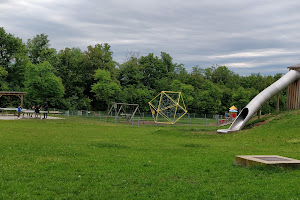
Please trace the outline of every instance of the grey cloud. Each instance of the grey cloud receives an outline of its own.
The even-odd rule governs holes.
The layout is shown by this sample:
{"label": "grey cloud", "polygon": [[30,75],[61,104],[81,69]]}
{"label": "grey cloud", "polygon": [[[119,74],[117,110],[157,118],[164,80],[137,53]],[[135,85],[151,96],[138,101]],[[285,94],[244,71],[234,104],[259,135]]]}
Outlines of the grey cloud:
{"label": "grey cloud", "polygon": [[[299,63],[300,40],[298,36],[300,31],[298,24],[300,19],[300,3],[296,0],[285,1],[273,0],[261,1],[257,0],[251,1],[229,0],[221,2],[216,0],[193,0],[189,1],[171,0],[167,1],[155,0],[150,1],[142,0],[130,0],[126,1],[120,0],[102,1],[64,0],[58,1],[51,0],[1,1],[0,9],[0,21],[5,30],[25,40],[43,32],[48,35],[52,46],[58,50],[67,47],[79,47],[84,50],[89,45],[106,42],[110,44],[114,53],[114,58],[120,62],[124,62],[125,52],[129,49],[140,52],[140,56],[152,53],[159,55],[161,51],[167,52],[173,57],[175,62],[184,64],[188,71],[194,66],[209,67],[215,64],[227,64],[230,69],[245,75],[259,72],[267,74],[286,71],[286,66]],[[277,55],[269,54],[245,57],[243,53],[248,52],[265,52],[271,49],[279,49],[283,52],[295,52],[289,54],[285,53]],[[234,56],[220,57],[220,55],[236,55]],[[269,63],[274,60],[278,63]]]}

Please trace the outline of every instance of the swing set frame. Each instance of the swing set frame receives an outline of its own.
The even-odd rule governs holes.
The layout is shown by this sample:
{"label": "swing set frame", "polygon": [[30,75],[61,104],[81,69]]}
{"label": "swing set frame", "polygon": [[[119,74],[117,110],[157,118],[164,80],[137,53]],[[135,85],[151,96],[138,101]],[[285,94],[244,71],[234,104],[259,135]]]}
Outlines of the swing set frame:
{"label": "swing set frame", "polygon": [[[139,106],[138,104],[120,103],[116,103],[114,102],[110,108],[108,112],[106,117],[107,121],[110,116],[112,116],[114,110],[115,115],[114,116],[116,121],[117,119],[120,123],[120,118],[125,118],[128,122],[128,123],[132,122],[136,113],[138,112],[142,120],[142,118],[143,118],[140,111]],[[133,108],[133,112],[131,113],[128,112],[128,108],[126,111],[126,107],[128,106]]]}

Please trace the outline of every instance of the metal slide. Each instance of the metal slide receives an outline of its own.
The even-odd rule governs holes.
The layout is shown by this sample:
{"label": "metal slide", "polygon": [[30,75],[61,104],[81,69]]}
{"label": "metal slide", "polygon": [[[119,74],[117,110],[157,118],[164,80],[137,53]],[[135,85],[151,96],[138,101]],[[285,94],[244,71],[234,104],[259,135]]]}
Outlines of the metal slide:
{"label": "metal slide", "polygon": [[216,131],[219,133],[226,133],[236,131],[238,131],[242,129],[252,117],[261,107],[261,106],[269,100],[274,96],[287,87],[287,86],[295,81],[300,79],[300,72],[295,70],[291,70],[281,78],[261,92],[254,98],[250,101],[247,106],[243,108],[238,116],[233,122],[229,128],[230,129],[220,129]]}

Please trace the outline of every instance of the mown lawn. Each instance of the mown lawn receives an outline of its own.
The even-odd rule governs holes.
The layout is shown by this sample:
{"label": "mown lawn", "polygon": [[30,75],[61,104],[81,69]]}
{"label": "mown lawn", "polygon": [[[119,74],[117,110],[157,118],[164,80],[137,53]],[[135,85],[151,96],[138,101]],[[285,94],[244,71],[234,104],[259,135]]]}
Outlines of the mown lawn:
{"label": "mown lawn", "polygon": [[246,168],[233,165],[235,155],[269,154],[286,156],[300,160],[300,115],[295,112],[276,117],[268,124],[236,133],[225,135],[212,134],[215,127],[191,128],[187,126],[145,126],[135,127],[125,124],[118,124],[101,122],[95,119],[77,118],[70,118],[63,120],[30,120],[0,121],[0,193],[1,199],[300,199],[300,170],[259,167]]}

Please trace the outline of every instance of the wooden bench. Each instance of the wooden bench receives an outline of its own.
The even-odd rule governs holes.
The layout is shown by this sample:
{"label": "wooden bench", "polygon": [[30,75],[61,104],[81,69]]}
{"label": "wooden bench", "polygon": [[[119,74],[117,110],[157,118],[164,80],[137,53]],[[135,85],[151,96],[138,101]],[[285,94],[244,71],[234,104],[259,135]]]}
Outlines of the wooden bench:
{"label": "wooden bench", "polygon": [[63,115],[65,113],[58,111],[49,111],[49,114],[53,114],[54,115],[58,114]]}

